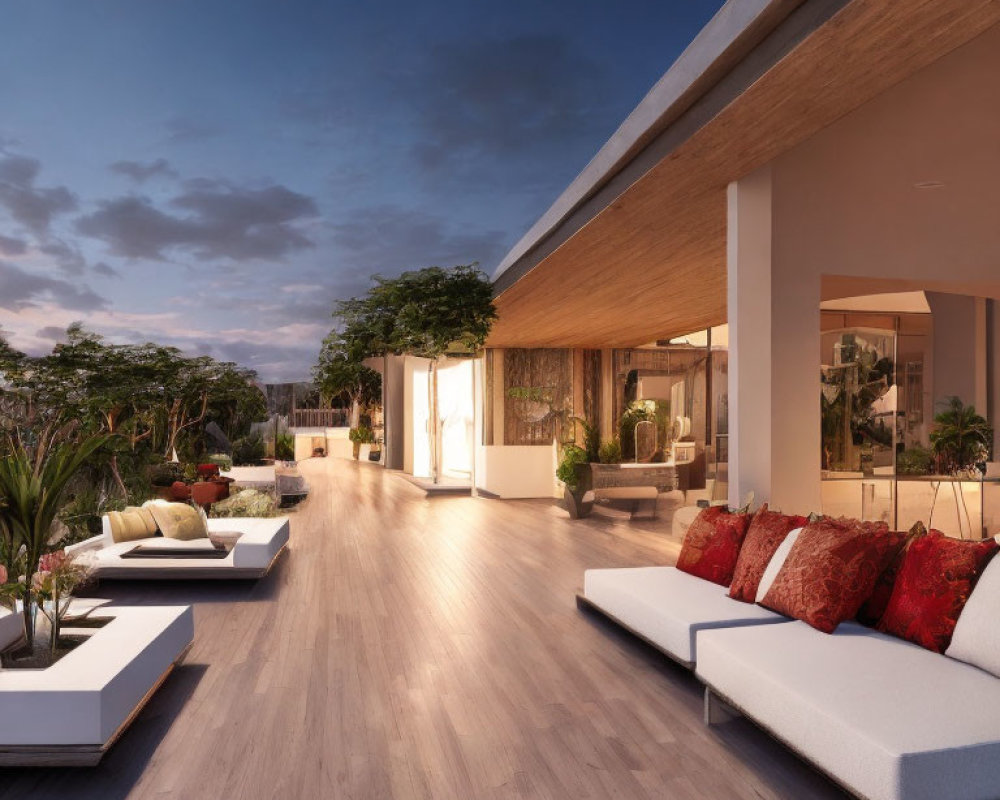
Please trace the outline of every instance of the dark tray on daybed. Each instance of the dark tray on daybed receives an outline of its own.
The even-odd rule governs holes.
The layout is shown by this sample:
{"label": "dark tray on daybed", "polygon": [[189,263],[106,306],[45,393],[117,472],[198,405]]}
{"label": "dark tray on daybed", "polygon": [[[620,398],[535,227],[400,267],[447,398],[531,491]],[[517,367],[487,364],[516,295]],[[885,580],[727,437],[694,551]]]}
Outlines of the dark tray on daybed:
{"label": "dark tray on daybed", "polygon": [[119,558],[128,559],[140,558],[147,559],[222,559],[227,557],[230,551],[214,548],[210,549],[204,548],[179,548],[153,547],[141,545],[122,553]]}

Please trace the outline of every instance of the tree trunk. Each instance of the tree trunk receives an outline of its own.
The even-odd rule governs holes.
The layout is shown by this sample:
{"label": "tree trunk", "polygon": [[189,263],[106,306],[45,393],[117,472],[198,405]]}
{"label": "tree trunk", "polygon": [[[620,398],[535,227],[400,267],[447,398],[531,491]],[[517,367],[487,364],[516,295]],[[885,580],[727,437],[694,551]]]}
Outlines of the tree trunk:
{"label": "tree trunk", "polygon": [[432,482],[436,485],[439,481],[439,465],[438,418],[438,387],[436,361],[431,360],[429,367],[428,391],[429,395],[429,421],[428,428],[430,440],[430,453]]}
{"label": "tree trunk", "polygon": [[361,410],[360,403],[357,398],[352,398],[351,405],[350,428],[354,429],[359,427],[360,421],[360,414]]}
{"label": "tree trunk", "polygon": [[122,498],[128,503],[128,492],[121,476],[118,464],[117,455],[116,453],[111,456],[109,465],[115,482],[122,494]]}

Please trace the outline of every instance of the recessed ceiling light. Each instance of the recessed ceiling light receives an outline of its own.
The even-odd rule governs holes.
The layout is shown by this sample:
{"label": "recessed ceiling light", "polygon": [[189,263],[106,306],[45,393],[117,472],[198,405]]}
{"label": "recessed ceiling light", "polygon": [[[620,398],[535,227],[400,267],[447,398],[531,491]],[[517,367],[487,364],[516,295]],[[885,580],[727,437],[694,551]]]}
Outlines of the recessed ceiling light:
{"label": "recessed ceiling light", "polygon": [[918,189],[935,189],[944,187],[946,185],[940,181],[932,181],[922,181],[914,183],[914,187]]}

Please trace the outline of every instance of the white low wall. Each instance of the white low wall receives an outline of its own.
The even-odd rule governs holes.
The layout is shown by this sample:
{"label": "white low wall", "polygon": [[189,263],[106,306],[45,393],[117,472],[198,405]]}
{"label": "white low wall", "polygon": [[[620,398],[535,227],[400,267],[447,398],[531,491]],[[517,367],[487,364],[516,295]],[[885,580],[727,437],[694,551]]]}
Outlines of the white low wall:
{"label": "white low wall", "polygon": [[551,447],[539,446],[483,446],[476,449],[476,488],[505,499],[562,497],[562,491],[555,477],[555,470],[557,465],[555,445]]}

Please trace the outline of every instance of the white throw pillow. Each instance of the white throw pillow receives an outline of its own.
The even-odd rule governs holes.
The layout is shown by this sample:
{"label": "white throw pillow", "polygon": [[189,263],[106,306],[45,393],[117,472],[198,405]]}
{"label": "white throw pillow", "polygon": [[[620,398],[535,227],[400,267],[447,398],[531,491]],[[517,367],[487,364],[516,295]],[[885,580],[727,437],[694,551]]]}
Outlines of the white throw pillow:
{"label": "white throw pillow", "polygon": [[945,654],[950,657],[976,666],[1000,678],[1000,627],[997,623],[997,611],[1000,606],[1000,558],[994,557],[983,572],[959,616],[950,645]]}
{"label": "white throw pillow", "polygon": [[800,527],[792,530],[778,547],[768,564],[760,580],[755,598],[755,603],[760,603],[767,594],[803,528]]}

